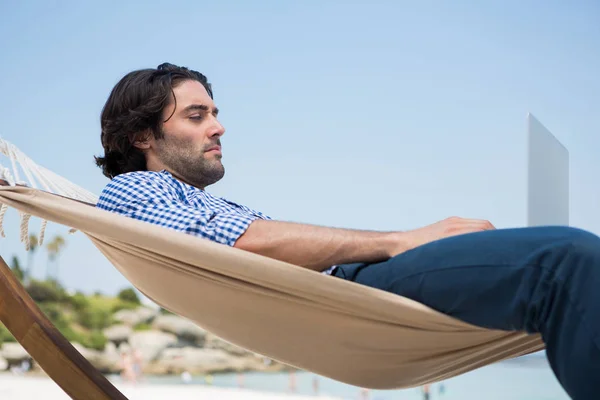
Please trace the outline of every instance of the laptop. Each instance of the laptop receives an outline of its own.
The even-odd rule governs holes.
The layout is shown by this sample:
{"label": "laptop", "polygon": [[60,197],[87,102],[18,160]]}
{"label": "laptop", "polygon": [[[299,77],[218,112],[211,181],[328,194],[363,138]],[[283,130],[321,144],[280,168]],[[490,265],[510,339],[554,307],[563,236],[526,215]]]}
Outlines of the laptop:
{"label": "laptop", "polygon": [[527,188],[527,226],[569,225],[569,153],[565,146],[554,137],[551,132],[547,129],[532,115],[528,113],[527,122],[527,167],[528,171]]}

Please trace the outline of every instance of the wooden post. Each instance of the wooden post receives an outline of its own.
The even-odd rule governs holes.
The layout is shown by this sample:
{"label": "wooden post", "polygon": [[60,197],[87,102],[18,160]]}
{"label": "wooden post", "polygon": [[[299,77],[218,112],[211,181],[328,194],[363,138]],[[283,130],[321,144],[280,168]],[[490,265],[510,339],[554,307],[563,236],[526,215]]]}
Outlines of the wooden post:
{"label": "wooden post", "polygon": [[125,396],[116,388],[94,367],[80,354],[43,313],[12,272],[4,260],[0,256],[0,319],[17,340],[49,376],[53,380],[74,400],[128,400]]}

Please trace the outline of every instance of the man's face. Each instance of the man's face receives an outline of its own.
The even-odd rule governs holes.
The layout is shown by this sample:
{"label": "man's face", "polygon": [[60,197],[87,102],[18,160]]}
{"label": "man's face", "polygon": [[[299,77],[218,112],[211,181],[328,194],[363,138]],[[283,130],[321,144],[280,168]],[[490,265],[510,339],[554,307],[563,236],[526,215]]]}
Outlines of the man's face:
{"label": "man's face", "polygon": [[220,138],[226,130],[217,120],[218,111],[209,95],[200,82],[189,80],[180,83],[174,90],[175,100],[163,110],[163,139],[152,138],[147,142],[146,157],[149,170],[159,170],[166,169],[179,179],[189,184],[203,189],[207,186],[217,182],[224,176],[224,168],[221,161],[222,156]]}

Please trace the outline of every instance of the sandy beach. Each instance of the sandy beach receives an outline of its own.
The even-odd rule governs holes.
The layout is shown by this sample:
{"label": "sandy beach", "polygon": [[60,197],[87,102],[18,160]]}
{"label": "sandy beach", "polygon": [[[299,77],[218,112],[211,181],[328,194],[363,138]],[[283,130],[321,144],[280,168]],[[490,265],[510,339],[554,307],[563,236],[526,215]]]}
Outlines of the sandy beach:
{"label": "sandy beach", "polygon": [[[340,399],[335,397],[315,396],[306,396],[289,394],[261,392],[250,390],[228,388],[210,387],[199,385],[178,385],[140,384],[135,386],[118,382],[112,382],[129,400],[163,400],[168,399],[189,400],[208,399],[231,400],[273,400],[277,399],[298,400],[329,400]],[[71,400],[50,378],[20,376],[9,373],[1,373],[0,378],[0,400],[27,400],[31,399],[58,400]]]}

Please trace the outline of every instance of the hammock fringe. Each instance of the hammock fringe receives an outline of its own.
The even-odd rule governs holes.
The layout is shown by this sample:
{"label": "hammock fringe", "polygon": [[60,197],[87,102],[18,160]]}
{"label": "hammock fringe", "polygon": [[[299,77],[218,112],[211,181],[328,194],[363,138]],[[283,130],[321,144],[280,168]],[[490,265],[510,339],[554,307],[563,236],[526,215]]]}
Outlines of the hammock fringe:
{"label": "hammock fringe", "polygon": [[[1,138],[0,139],[0,153],[7,157],[12,168],[0,164],[0,178],[8,183],[9,186],[21,185],[33,188],[37,188],[39,183],[45,191],[74,199],[92,203],[96,203],[98,199],[94,194],[76,185],[65,178],[37,164],[11,143]],[[29,221],[32,216],[19,211],[20,217],[20,241],[25,244],[25,248],[28,252],[31,247],[29,235]],[[4,229],[4,217],[8,208],[7,204],[2,204],[0,208],[0,236],[5,238],[6,236]],[[38,245],[43,245],[47,226],[47,220],[42,219],[39,235]],[[68,233],[72,234],[78,231],[70,227]],[[27,180],[21,180],[20,171],[22,171]]]}

